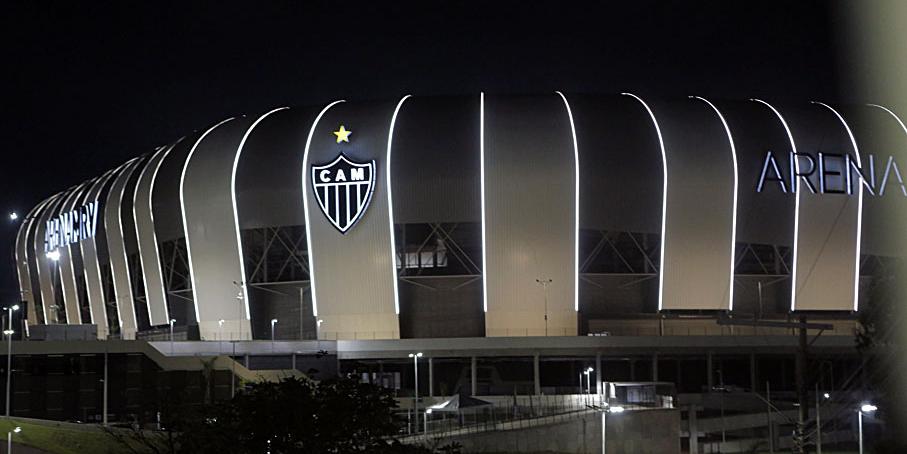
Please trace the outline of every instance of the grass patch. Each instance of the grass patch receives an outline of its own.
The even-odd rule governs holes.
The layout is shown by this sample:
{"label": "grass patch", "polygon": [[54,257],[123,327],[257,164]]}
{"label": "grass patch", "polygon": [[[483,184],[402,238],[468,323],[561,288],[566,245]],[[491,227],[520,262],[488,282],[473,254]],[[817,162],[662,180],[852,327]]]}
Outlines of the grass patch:
{"label": "grass patch", "polygon": [[123,452],[122,448],[115,445],[111,437],[95,425],[84,425],[27,419],[9,418],[0,418],[0,438],[5,444],[8,433],[17,426],[21,427],[21,432],[13,435],[13,442],[47,451],[56,454],[76,454],[87,453],[110,454]]}

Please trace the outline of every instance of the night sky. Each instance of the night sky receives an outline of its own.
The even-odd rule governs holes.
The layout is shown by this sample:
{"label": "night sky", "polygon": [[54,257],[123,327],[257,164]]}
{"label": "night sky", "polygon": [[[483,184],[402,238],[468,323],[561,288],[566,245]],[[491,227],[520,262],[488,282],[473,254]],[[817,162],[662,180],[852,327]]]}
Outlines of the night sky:
{"label": "night sky", "polygon": [[259,113],[279,105],[320,105],[340,97],[350,100],[396,99],[405,94],[549,93],[555,90],[576,93],[615,93],[629,90],[646,95],[683,96],[695,94],[719,98],[764,97],[768,99],[848,101],[839,97],[836,22],[826,2],[804,1],[639,2],[384,2],[132,2],[25,2],[3,2],[2,49],[2,177],[0,201],[5,226],[0,244],[0,306],[18,298],[12,251],[18,224],[7,221],[8,211],[26,212],[44,197],[94,176],[131,158],[230,116]]}

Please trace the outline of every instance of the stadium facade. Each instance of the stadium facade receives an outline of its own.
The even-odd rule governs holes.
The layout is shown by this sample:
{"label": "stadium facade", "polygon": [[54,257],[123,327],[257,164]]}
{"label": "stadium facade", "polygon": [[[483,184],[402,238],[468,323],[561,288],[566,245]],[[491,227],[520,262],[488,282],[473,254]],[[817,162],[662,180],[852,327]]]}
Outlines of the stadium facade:
{"label": "stadium facade", "polygon": [[175,328],[184,339],[225,340],[277,339],[370,339],[571,336],[603,333],[665,334],[672,329],[691,330],[684,316],[723,313],[769,318],[820,310],[820,318],[853,318],[889,259],[903,256],[885,225],[886,212],[906,203],[907,128],[897,113],[881,105],[838,107],[819,102],[786,105],[764,100],[650,99],[627,93],[607,97],[557,93],[535,96],[406,97],[392,102],[361,103],[337,101],[324,106],[274,109],[258,116],[229,118],[124,163],[92,179],[47,197],[24,218],[16,240],[16,264],[30,332],[60,325],[95,325],[97,338],[156,338]]}

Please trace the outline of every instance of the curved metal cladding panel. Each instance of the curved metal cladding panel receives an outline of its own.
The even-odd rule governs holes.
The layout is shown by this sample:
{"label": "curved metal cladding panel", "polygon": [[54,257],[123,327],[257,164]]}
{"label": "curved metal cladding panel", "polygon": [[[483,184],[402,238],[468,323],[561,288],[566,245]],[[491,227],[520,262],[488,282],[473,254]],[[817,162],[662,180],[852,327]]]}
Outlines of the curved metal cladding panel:
{"label": "curved metal cladding panel", "polygon": [[131,175],[141,163],[141,158],[135,158],[123,166],[122,171],[115,178],[110,188],[104,208],[104,221],[108,252],[110,261],[111,277],[113,284],[121,338],[134,340],[138,324],[133,302],[132,281],[129,271],[123,222],[122,204],[125,196],[125,190]]}
{"label": "curved metal cladding panel", "polygon": [[[793,149],[791,138],[787,133],[786,120],[769,100],[751,100],[736,102],[715,102],[723,114],[733,134],[738,161],[739,180],[737,218],[737,245],[734,293],[734,310],[746,313],[760,313],[764,311],[775,313],[788,312],[790,301],[790,263],[795,209],[793,196],[789,192],[771,184],[759,186],[768,152],[775,156],[787,156]],[[772,256],[766,256],[765,246],[771,246]],[[755,269],[742,263],[752,264],[755,260],[760,266]],[[774,175],[774,168],[770,164],[766,175]],[[772,302],[773,306],[762,306],[766,301]],[[763,297],[760,301],[760,285]]]}
{"label": "curved metal cladding panel", "polygon": [[43,320],[45,324],[55,324],[60,323],[57,310],[58,300],[56,293],[56,283],[59,279],[59,261],[54,261],[47,257],[45,246],[47,238],[47,222],[59,216],[61,206],[74,188],[70,188],[59,195],[55,201],[48,205],[47,209],[38,220],[40,223],[34,239],[37,263],[37,274],[40,284]]}
{"label": "curved metal cladding panel", "polygon": [[[832,310],[847,311],[856,309],[858,239],[859,235],[862,185],[853,184],[853,195],[847,195],[843,156],[847,154],[856,158],[860,153],[852,140],[845,120],[829,107],[817,104],[811,104],[797,109],[779,109],[784,115],[794,117],[790,122],[798,153],[811,154],[812,160],[806,157],[797,160],[794,165],[809,177],[797,179],[795,185],[797,210],[793,277],[792,310]],[[821,193],[821,183],[818,156],[820,152],[826,155],[823,165],[825,173],[825,193]],[[813,186],[819,192],[813,193],[808,187]],[[831,193],[843,189],[843,194]]]}
{"label": "curved metal cladding panel", "polygon": [[[579,258],[581,278],[578,282],[580,315],[585,319],[606,317],[621,312],[638,312],[641,307],[653,313],[657,308],[658,279],[646,279],[638,275],[617,275],[601,273],[597,258],[606,254],[598,254],[614,236],[626,231],[651,255],[647,260],[640,254],[641,268],[620,270],[627,273],[642,269],[647,273],[657,273],[659,260],[658,237],[661,231],[661,215],[663,191],[663,166],[661,149],[655,125],[643,104],[630,96],[568,96],[575,122],[579,155],[579,223],[580,227]],[[652,243],[647,245],[647,237],[651,237]]]}
{"label": "curved metal cladding panel", "polygon": [[[341,103],[329,108],[313,126],[301,181],[305,188],[308,221],[310,267],[313,271],[314,307],[317,318],[324,321],[318,333],[321,338],[355,339],[378,339],[399,338],[399,327],[396,309],[396,269],[393,255],[391,223],[388,200],[387,171],[388,135],[395,107],[391,103],[355,105]],[[346,143],[337,140],[343,136],[340,126],[352,132]],[[360,218],[350,226],[349,220],[355,220],[358,211]],[[358,182],[348,186],[344,180]],[[337,161],[342,155],[347,161]]]}
{"label": "curved metal cladding panel", "polygon": [[[183,138],[175,144],[160,164],[151,191],[151,210],[154,221],[153,226],[156,240],[162,254],[171,254],[160,258],[162,263],[170,268],[163,276],[166,290],[167,306],[170,317],[176,320],[177,325],[196,325],[194,303],[191,298],[191,287],[188,269],[188,264],[182,265],[187,260],[183,250],[177,253],[175,245],[185,245],[180,198],[180,183],[183,169],[188,155],[204,131],[197,131]],[[185,290],[183,294],[176,293],[181,290]],[[180,265],[180,271],[175,270]],[[187,282],[183,287],[182,282]]]}
{"label": "curved metal cladding panel", "polygon": [[[82,324],[78,287],[76,279],[76,272],[77,262],[81,264],[81,257],[73,257],[80,252],[77,248],[73,248],[71,240],[64,238],[63,243],[58,249],[61,255],[58,261],[60,270],[61,286],[66,313],[66,324]],[[82,197],[91,185],[93,180],[82,183],[66,198],[59,212],[68,218],[72,217],[72,212],[79,208]],[[64,236],[79,233],[74,230],[70,233],[64,233]],[[64,232],[70,227],[63,227]],[[73,222],[78,225],[76,220],[66,222]]]}
{"label": "curved metal cladding panel", "polygon": [[[108,335],[109,325],[107,317],[105,293],[101,275],[100,256],[98,242],[104,242],[106,237],[102,228],[98,228],[93,236],[84,239],[80,242],[80,246],[85,279],[86,290],[92,323],[97,325],[97,334],[99,339],[106,339]],[[85,200],[89,202],[98,202],[101,198],[103,190],[115,176],[120,169],[119,168],[107,172],[94,183],[88,191]],[[105,207],[99,205],[97,210],[104,210]]]}
{"label": "curved metal cladding panel", "polygon": [[52,210],[54,205],[66,192],[60,192],[47,199],[41,209],[36,213],[35,217],[32,221],[33,225],[26,239],[28,250],[27,258],[29,270],[29,274],[36,311],[35,324],[46,324],[46,317],[44,307],[44,292],[40,278],[43,264],[41,259],[45,258],[44,243],[44,232],[46,228],[46,217],[50,210]]}
{"label": "curved metal cladding panel", "polygon": [[419,275],[398,280],[400,313],[401,337],[423,338],[434,337],[479,337],[485,334],[481,272],[481,209],[479,96],[460,96],[455,97],[412,97],[400,110],[395,125],[391,164],[391,175],[397,261],[401,265],[407,247],[412,248],[414,244],[439,244],[423,242],[422,235],[415,240],[407,238],[407,225],[414,229],[428,229],[439,236],[447,255],[448,264],[459,262],[466,272],[419,269],[414,272]]}
{"label": "curved metal cladding panel", "polygon": [[662,130],[667,159],[667,198],[665,217],[665,235],[663,239],[663,265],[660,310],[727,310],[732,308],[732,266],[734,257],[735,169],[731,143],[720,117],[706,102],[696,99],[650,104]]}
{"label": "curved metal cladding panel", "polygon": [[907,119],[907,112],[898,112],[888,107],[880,105],[869,105],[860,107],[853,107],[840,110],[853,131],[863,159],[863,165],[867,178],[873,181],[873,192],[864,191],[863,208],[863,216],[861,253],[885,257],[906,257],[907,253],[901,240],[905,232],[891,227],[894,215],[907,209],[907,127],[904,123]]}
{"label": "curved metal cladding panel", "polygon": [[235,177],[235,199],[243,253],[246,258],[245,269],[253,338],[270,338],[270,320],[277,318],[276,335],[279,340],[287,333],[293,333],[293,337],[304,338],[315,334],[315,323],[312,313],[308,274],[292,276],[282,280],[281,286],[258,287],[256,283],[271,282],[266,273],[268,268],[264,261],[251,260],[247,258],[258,257],[268,249],[251,240],[259,236],[249,234],[251,229],[270,229],[290,226],[299,236],[289,238],[274,230],[267,238],[274,248],[287,248],[298,252],[300,269],[308,270],[308,264],[305,260],[307,245],[304,237],[305,215],[300,171],[303,167],[304,145],[312,123],[323,107],[314,108],[283,109],[272,112],[260,121],[248,134],[238,158]]}
{"label": "curved metal cladding panel", "polygon": [[153,186],[158,169],[166,156],[172,150],[173,144],[162,148],[152,155],[139,174],[133,197],[133,217],[136,229],[136,236],[142,273],[147,311],[150,325],[166,325],[169,320],[169,316],[160,258],[155,233],[151,199]]}
{"label": "curved metal cladding panel", "polygon": [[484,96],[484,194],[486,336],[564,336],[577,334],[577,314],[575,308],[577,267],[575,253],[576,229],[576,162],[571,122],[564,101],[557,94],[541,97],[504,97]]}
{"label": "curved metal cladding panel", "polygon": [[181,187],[182,205],[196,314],[202,339],[251,339],[249,313],[244,301],[247,294],[241,266],[233,208],[231,184],[234,160],[241,140],[252,123],[252,119],[242,118],[225,121],[212,128],[200,138],[186,160]]}
{"label": "curved metal cladding panel", "polygon": [[[151,193],[152,213],[154,220],[154,231],[158,242],[161,243],[183,238],[185,234],[182,222],[182,212],[180,202],[180,183],[186,159],[201,135],[205,130],[188,135],[176,143],[163,159],[159,166]],[[178,314],[173,315],[178,318]]]}
{"label": "curved metal cladding panel", "polygon": [[32,235],[37,224],[35,220],[40,214],[45,206],[53,200],[55,196],[50,197],[50,198],[43,200],[32,209],[23,220],[17,233],[15,256],[18,279],[21,299],[26,302],[26,315],[30,326],[38,323],[36,304],[40,295],[36,297],[33,285],[34,279],[30,267],[30,255],[34,258],[35,252],[28,239]]}

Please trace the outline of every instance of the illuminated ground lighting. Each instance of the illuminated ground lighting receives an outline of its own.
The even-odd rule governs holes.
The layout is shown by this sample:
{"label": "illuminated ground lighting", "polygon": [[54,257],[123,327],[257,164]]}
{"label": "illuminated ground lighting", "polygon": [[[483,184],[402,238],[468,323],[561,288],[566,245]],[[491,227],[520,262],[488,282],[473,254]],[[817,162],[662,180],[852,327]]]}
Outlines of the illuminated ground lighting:
{"label": "illuminated ground lighting", "polygon": [[[857,204],[857,224],[854,269],[853,311],[858,311],[859,281],[862,225],[863,186],[867,184],[861,175],[857,175],[861,182],[858,185]],[[829,109],[839,120],[845,128],[854,151],[858,167],[862,167],[862,162],[859,150],[854,136],[849,126],[841,114],[836,110],[825,103],[812,101],[812,103]],[[847,168],[847,172],[850,173],[851,169]]]}
{"label": "illuminated ground lighting", "polygon": [[579,158],[576,131],[571,108],[565,95],[561,91],[555,92],[562,98],[567,112],[570,124],[572,137],[575,165],[575,187],[574,226],[575,233],[574,242],[574,309],[578,313],[578,303],[579,299],[578,295],[579,281],[579,198]]}
{"label": "illuminated ground lighting", "polygon": [[250,297],[246,285],[246,275],[243,250],[240,231],[238,213],[236,194],[236,177],[238,166],[246,141],[251,133],[259,123],[272,114],[282,110],[288,109],[288,107],[279,107],[265,113],[252,123],[243,136],[240,142],[234,157],[231,173],[231,199],[235,231],[240,268],[240,273],[241,277],[240,286],[243,296],[243,300],[246,320],[250,320],[250,305],[249,301]]}
{"label": "illuminated ground lighting", "polygon": [[733,310],[734,280],[734,268],[735,264],[737,215],[739,178],[738,173],[738,165],[735,146],[731,132],[724,117],[714,104],[704,98],[696,96],[691,96],[691,98],[701,100],[710,106],[718,116],[726,133],[731,148],[734,173],[733,204],[732,213],[731,248],[730,273],[729,286],[729,303],[728,310]]}
{"label": "illuminated ground lighting", "polygon": [[[794,185],[791,189],[795,194],[794,233],[792,251],[791,286],[791,298],[790,307],[791,311],[795,310],[797,279],[796,281],[797,271],[798,243],[799,235],[799,218],[800,196],[800,185],[801,177],[795,179]],[[779,111],[767,102],[759,99],[750,99],[752,101],[760,103],[768,107],[779,120],[784,128],[790,144],[792,151],[796,157],[797,149],[793,136],[787,123]],[[794,164],[795,172],[799,174],[799,159],[794,158]]]}
{"label": "illuminated ground lighting", "polygon": [[391,174],[392,170],[391,164],[393,137],[397,116],[403,104],[412,95],[406,95],[397,103],[391,120],[387,143],[386,158],[386,177],[388,212],[389,231],[390,235],[392,280],[393,284],[394,304],[395,314],[399,315],[400,311],[399,306],[398,283],[398,277],[396,267],[396,253],[395,242],[394,217]]}
{"label": "illuminated ground lighting", "polygon": [[659,277],[658,310],[661,311],[663,307],[664,272],[666,233],[666,217],[668,180],[666,152],[662,134],[657,120],[649,106],[639,97],[630,93],[620,93],[623,95],[631,97],[637,100],[645,109],[653,122],[657,135],[662,158],[663,176],[662,218],[661,229]]}
{"label": "illuminated ground lighting", "polygon": [[314,121],[307,136],[304,150],[302,174],[302,183],[303,201],[306,231],[306,244],[309,263],[311,292],[312,305],[313,309],[313,316],[317,317],[318,313],[314,256],[312,250],[310,212],[308,198],[307,166],[309,161],[309,154],[312,137],[318,124],[323,116],[330,108],[339,103],[345,102],[345,100],[337,100],[325,106],[317,116]]}
{"label": "illuminated ground lighting", "polygon": [[181,173],[179,190],[180,198],[181,212],[189,266],[190,272],[190,280],[192,285],[192,289],[196,322],[200,322],[199,301],[196,291],[197,287],[194,277],[194,269],[190,242],[189,237],[189,229],[186,217],[186,213],[184,197],[184,186],[186,173],[192,157],[198,146],[205,138],[209,134],[215,129],[224,124],[235,119],[231,117],[220,122],[211,127],[202,134],[192,147],[184,163],[183,168]]}

